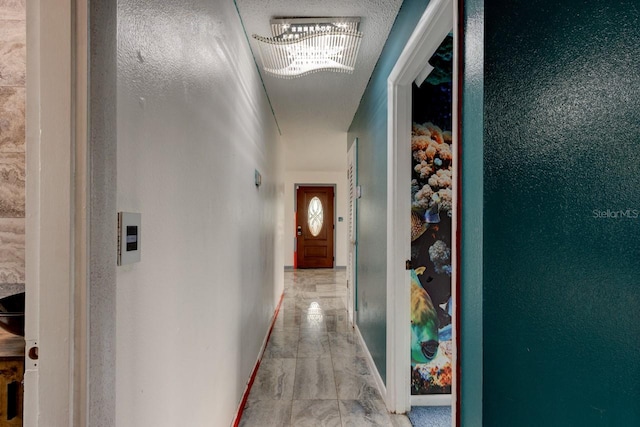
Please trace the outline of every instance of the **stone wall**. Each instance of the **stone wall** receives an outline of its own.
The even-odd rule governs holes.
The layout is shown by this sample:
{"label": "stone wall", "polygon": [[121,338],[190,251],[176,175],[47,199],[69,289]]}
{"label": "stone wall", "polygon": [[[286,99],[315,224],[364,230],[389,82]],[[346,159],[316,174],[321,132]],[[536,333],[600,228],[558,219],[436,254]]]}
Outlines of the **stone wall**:
{"label": "stone wall", "polygon": [[25,87],[26,65],[26,23],[25,0],[0,0],[0,297],[24,290],[25,272]]}

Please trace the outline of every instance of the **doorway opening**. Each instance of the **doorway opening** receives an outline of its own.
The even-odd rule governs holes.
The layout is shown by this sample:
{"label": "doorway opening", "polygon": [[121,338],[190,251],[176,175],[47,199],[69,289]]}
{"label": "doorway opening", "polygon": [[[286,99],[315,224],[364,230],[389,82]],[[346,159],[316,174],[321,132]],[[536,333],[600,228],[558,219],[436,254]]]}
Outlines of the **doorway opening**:
{"label": "doorway opening", "polygon": [[449,33],[429,60],[426,72],[421,73],[412,85],[411,138],[411,156],[408,160],[411,165],[411,267],[411,406],[450,406],[453,376],[453,313],[455,306],[452,289],[453,205],[453,172],[455,165],[452,134],[453,34]]}

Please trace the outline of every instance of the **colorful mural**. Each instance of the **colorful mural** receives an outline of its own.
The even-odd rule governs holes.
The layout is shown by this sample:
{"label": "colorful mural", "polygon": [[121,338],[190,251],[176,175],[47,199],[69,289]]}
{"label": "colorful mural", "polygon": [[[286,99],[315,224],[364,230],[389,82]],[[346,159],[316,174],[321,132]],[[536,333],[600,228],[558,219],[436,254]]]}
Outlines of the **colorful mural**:
{"label": "colorful mural", "polygon": [[453,363],[451,276],[452,208],[453,193],[452,182],[452,165],[453,161],[452,144],[452,36],[448,35],[429,62],[435,68],[419,88],[414,83],[413,92],[413,119],[411,144],[413,173],[411,184],[412,205],[411,210],[411,255],[412,259],[411,308],[411,391],[412,395],[429,394],[451,394]]}

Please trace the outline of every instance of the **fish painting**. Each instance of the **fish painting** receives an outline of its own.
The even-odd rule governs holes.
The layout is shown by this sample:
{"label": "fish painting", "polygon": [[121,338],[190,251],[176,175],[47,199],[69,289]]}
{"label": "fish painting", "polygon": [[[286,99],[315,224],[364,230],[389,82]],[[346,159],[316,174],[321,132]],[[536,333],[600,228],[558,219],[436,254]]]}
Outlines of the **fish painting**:
{"label": "fish painting", "polygon": [[436,202],[425,212],[424,219],[427,224],[436,224],[441,222],[441,219],[439,213],[439,206],[438,202]]}
{"label": "fish painting", "polygon": [[438,316],[435,308],[429,295],[420,283],[415,270],[411,270],[411,357],[413,363],[427,363],[433,359],[436,355],[439,347],[438,328]]}
{"label": "fish painting", "polygon": [[427,230],[428,226],[417,212],[412,211],[411,216],[411,241],[414,241],[420,237]]}

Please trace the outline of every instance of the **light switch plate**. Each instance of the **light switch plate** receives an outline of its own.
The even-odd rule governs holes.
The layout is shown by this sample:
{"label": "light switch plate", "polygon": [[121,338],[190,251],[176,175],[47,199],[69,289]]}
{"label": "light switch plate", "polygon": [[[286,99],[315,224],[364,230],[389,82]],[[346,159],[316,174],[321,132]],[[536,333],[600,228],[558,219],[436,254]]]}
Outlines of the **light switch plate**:
{"label": "light switch plate", "polygon": [[256,187],[260,187],[262,183],[262,177],[259,171],[256,169],[254,173],[254,179]]}
{"label": "light switch plate", "polygon": [[118,212],[118,252],[117,263],[119,266],[139,262],[141,258],[141,213]]}

